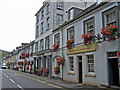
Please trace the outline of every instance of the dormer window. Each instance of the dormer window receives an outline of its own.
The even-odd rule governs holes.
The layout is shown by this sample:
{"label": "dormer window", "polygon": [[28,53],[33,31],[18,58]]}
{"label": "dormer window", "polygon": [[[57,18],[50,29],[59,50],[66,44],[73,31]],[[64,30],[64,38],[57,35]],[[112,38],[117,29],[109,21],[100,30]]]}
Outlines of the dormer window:
{"label": "dormer window", "polygon": [[64,10],[64,2],[57,2],[56,5],[57,3],[56,8],[59,10]]}
{"label": "dormer window", "polygon": [[71,11],[68,11],[68,20],[74,19],[73,18],[73,10],[69,10]]}

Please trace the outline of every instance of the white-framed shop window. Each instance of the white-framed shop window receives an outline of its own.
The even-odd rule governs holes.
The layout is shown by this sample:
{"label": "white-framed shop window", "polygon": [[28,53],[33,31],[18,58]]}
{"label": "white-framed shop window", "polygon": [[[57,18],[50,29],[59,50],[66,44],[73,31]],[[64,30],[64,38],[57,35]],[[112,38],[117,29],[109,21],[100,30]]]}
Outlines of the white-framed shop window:
{"label": "white-framed shop window", "polygon": [[73,57],[69,57],[69,59],[70,71],[74,71],[74,58]]}
{"label": "white-framed shop window", "polygon": [[86,55],[87,61],[87,72],[90,73],[94,73],[94,54],[90,54],[92,55]]}

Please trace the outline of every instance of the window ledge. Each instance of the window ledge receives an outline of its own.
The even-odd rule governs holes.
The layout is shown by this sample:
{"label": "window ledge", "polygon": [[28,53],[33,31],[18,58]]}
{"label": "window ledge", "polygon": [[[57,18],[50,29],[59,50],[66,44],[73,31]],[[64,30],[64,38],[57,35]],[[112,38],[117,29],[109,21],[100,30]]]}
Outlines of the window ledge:
{"label": "window ledge", "polygon": [[88,73],[87,74],[86,72],[85,77],[94,77],[95,79],[96,75],[97,74]]}
{"label": "window ledge", "polygon": [[69,72],[66,74],[71,75],[75,75],[75,73],[73,72]]}

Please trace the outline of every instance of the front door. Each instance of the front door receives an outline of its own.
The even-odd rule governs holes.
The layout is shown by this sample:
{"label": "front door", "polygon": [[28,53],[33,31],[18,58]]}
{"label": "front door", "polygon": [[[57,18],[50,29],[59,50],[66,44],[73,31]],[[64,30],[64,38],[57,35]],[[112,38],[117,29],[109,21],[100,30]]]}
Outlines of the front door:
{"label": "front door", "polygon": [[109,84],[112,85],[118,86],[119,84],[119,72],[118,63],[118,59],[116,58],[111,58],[113,59],[108,59],[108,63],[109,73]]}
{"label": "front door", "polygon": [[82,56],[78,56],[78,64],[79,76],[79,83],[82,83]]}

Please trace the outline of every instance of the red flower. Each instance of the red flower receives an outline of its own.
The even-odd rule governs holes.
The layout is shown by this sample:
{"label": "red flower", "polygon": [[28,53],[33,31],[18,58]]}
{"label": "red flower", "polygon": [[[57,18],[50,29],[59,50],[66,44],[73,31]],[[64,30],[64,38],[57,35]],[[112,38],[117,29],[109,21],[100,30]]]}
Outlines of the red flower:
{"label": "red flower", "polygon": [[60,73],[60,67],[58,66],[54,68],[54,73],[56,74]]}
{"label": "red flower", "polygon": [[53,48],[53,52],[54,52],[58,49],[59,45],[60,44],[56,43],[51,47]]}
{"label": "red flower", "polygon": [[118,59],[120,55],[120,51],[118,51],[117,53],[117,57]]}

